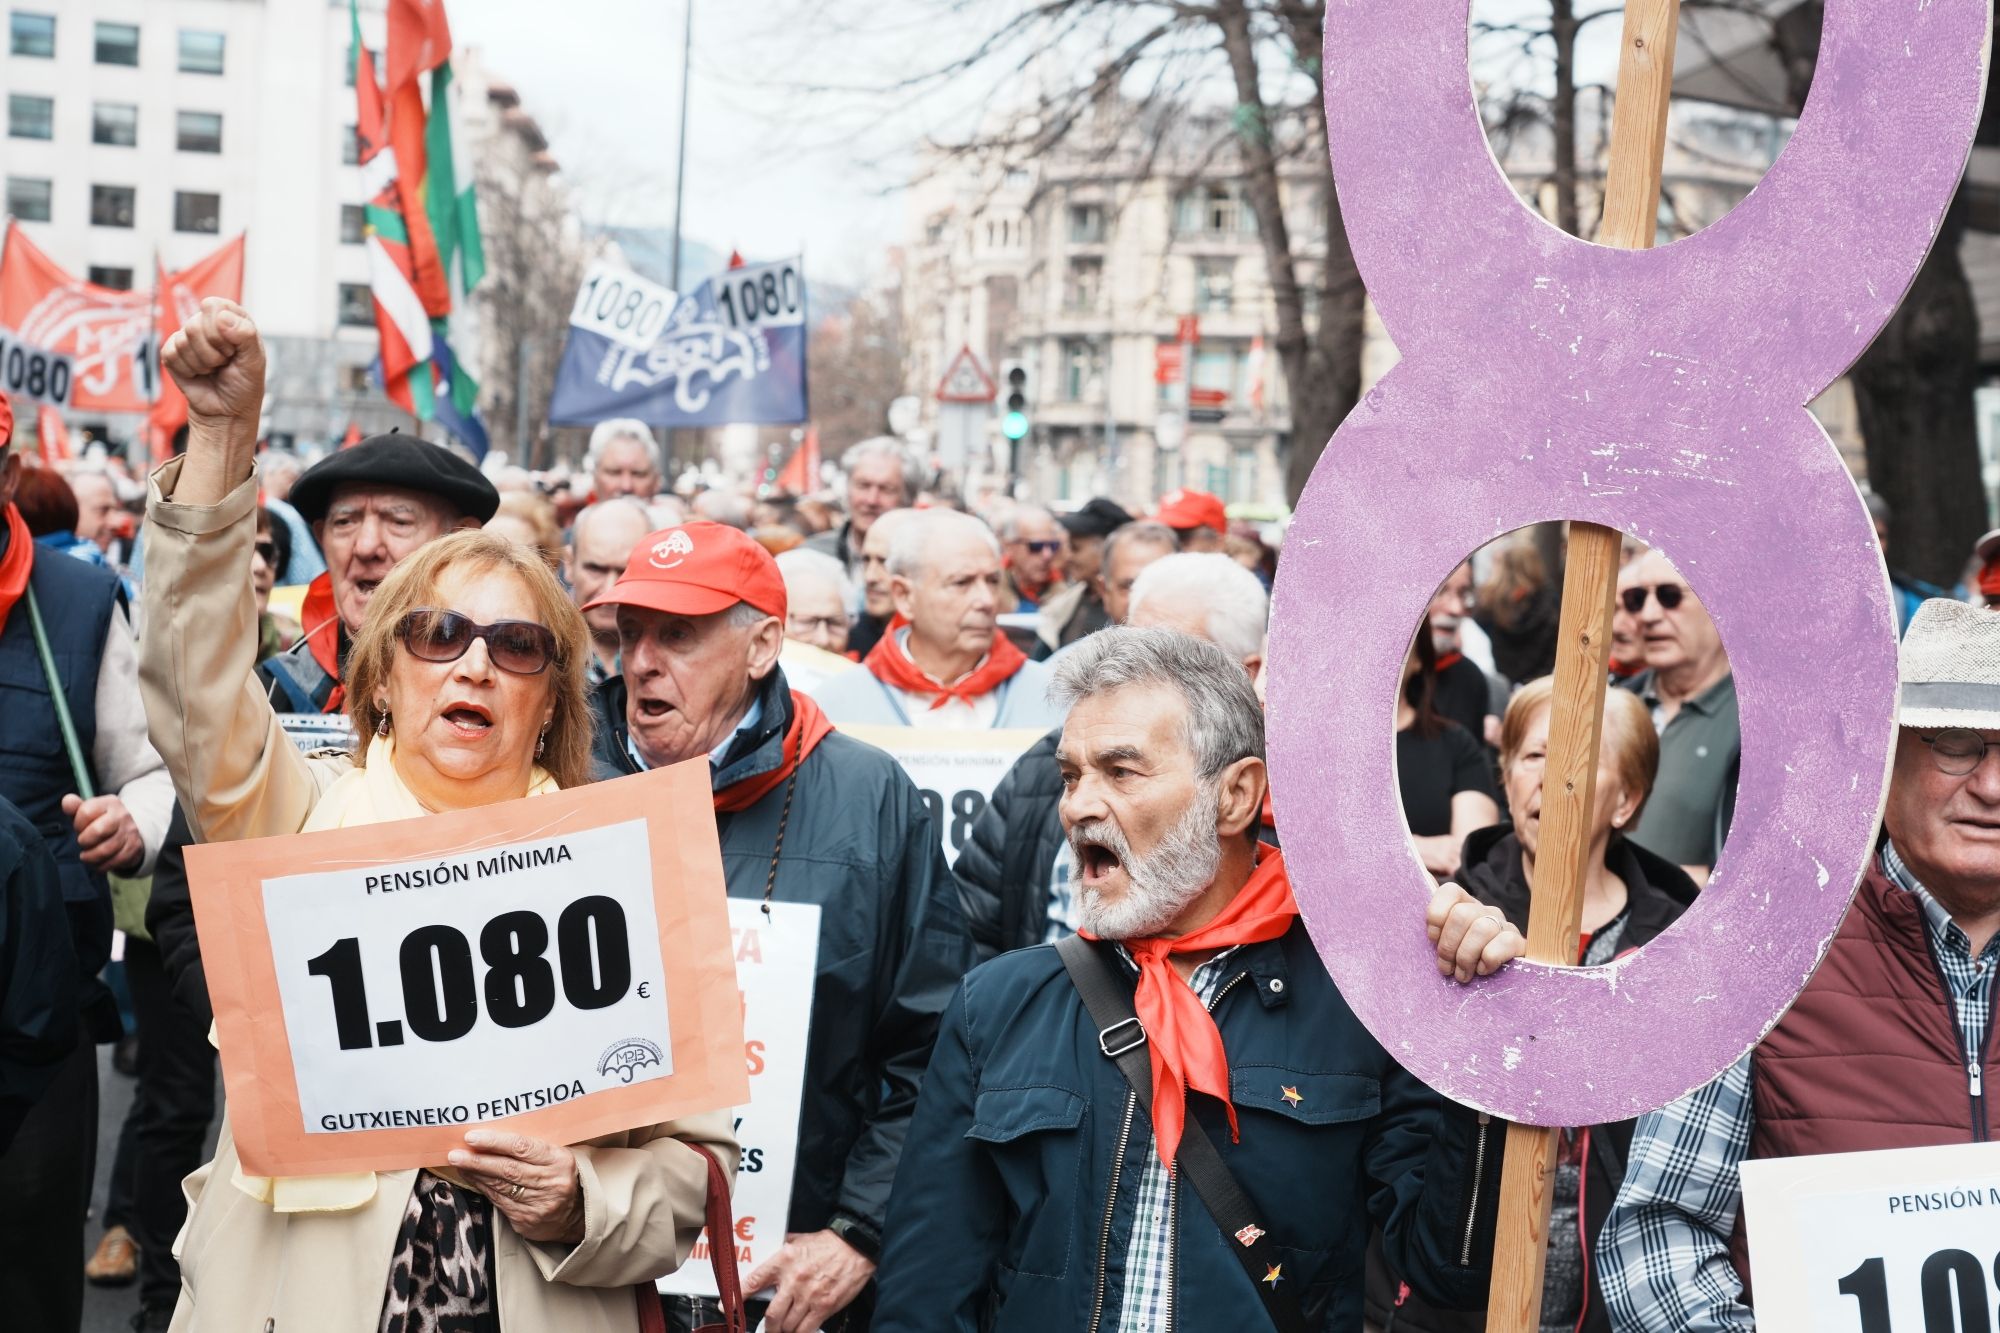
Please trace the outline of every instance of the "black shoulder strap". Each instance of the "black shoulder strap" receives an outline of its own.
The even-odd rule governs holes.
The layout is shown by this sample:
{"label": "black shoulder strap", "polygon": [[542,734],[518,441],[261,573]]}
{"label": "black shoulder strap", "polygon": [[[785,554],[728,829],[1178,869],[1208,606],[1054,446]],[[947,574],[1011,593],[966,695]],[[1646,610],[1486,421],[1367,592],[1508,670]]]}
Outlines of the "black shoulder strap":
{"label": "black shoulder strap", "polygon": [[[1294,1293],[1283,1284],[1295,1276],[1284,1271],[1254,1203],[1229,1170],[1214,1143],[1193,1114],[1187,1116],[1176,1166],[1197,1192],[1262,1299],[1264,1309],[1279,1333],[1305,1333],[1308,1327]],[[1099,1049],[1116,1064],[1150,1115],[1153,1098],[1150,1063],[1145,1047],[1147,1036],[1136,1014],[1131,986],[1103,951],[1078,935],[1061,940],[1056,947],[1097,1028]]]}

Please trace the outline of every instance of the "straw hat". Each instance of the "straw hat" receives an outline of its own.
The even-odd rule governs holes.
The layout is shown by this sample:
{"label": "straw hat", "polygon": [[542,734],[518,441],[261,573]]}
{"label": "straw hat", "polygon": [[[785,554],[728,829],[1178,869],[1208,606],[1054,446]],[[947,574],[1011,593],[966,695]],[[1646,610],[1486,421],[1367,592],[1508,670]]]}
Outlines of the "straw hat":
{"label": "straw hat", "polygon": [[2000,613],[1946,599],[1924,601],[1912,618],[1900,649],[1900,725],[1909,728],[1965,728],[1987,731],[2000,730]]}

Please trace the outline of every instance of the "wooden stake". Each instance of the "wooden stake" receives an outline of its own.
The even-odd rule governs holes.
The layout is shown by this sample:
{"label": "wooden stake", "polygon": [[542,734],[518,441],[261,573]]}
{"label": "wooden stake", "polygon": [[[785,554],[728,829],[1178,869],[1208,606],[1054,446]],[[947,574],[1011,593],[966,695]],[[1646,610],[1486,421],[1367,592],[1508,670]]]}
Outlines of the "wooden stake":
{"label": "wooden stake", "polygon": [[[1591,819],[1600,749],[1612,612],[1622,541],[1617,530],[1575,522],[1570,527],[1547,760],[1542,791],[1542,828],[1528,934],[1528,957],[1542,963],[1576,964]],[[1601,243],[1632,250],[1649,248],[1655,237],[1680,0],[1626,0]],[[1486,1327],[1489,1333],[1538,1333],[1553,1183],[1562,1131],[1509,1123]]]}

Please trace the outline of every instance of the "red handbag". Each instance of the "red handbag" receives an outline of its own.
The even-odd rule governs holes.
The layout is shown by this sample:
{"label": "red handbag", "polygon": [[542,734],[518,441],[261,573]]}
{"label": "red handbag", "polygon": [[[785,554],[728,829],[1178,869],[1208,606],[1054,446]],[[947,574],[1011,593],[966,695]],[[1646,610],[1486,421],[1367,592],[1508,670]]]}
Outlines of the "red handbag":
{"label": "red handbag", "polygon": [[[725,1322],[701,1326],[693,1333],[747,1333],[747,1319],[733,1239],[734,1227],[729,1180],[714,1152],[706,1148],[688,1144],[707,1161],[708,1181],[705,1214],[710,1256]],[[668,1333],[663,1309],[657,1288],[651,1282],[637,1285],[636,1295],[641,1333]]]}

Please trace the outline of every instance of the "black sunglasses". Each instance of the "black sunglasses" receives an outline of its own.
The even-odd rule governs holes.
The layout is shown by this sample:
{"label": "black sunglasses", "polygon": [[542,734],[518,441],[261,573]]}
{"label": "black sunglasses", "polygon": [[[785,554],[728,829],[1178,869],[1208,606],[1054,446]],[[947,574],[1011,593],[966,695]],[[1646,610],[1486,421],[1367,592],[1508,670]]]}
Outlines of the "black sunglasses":
{"label": "black sunglasses", "polygon": [[275,541],[265,540],[258,540],[253,545],[253,552],[269,566],[275,568],[277,564],[277,547]]}
{"label": "black sunglasses", "polygon": [[403,616],[398,629],[405,648],[417,659],[432,662],[451,662],[465,655],[474,639],[485,639],[492,664],[513,674],[534,675],[545,671],[556,656],[557,642],[554,633],[544,625],[523,621],[500,621],[489,625],[476,623],[458,612],[421,607]]}
{"label": "black sunglasses", "polygon": [[1650,587],[1643,585],[1631,587],[1621,591],[1619,595],[1621,603],[1627,613],[1637,615],[1644,609],[1649,595],[1656,597],[1662,610],[1668,612],[1676,610],[1687,596],[1687,589],[1680,584],[1664,583]]}
{"label": "black sunglasses", "polygon": [[1063,542],[1059,539],[1049,540],[1026,541],[1021,543],[1030,553],[1041,554],[1056,554],[1061,550]]}

